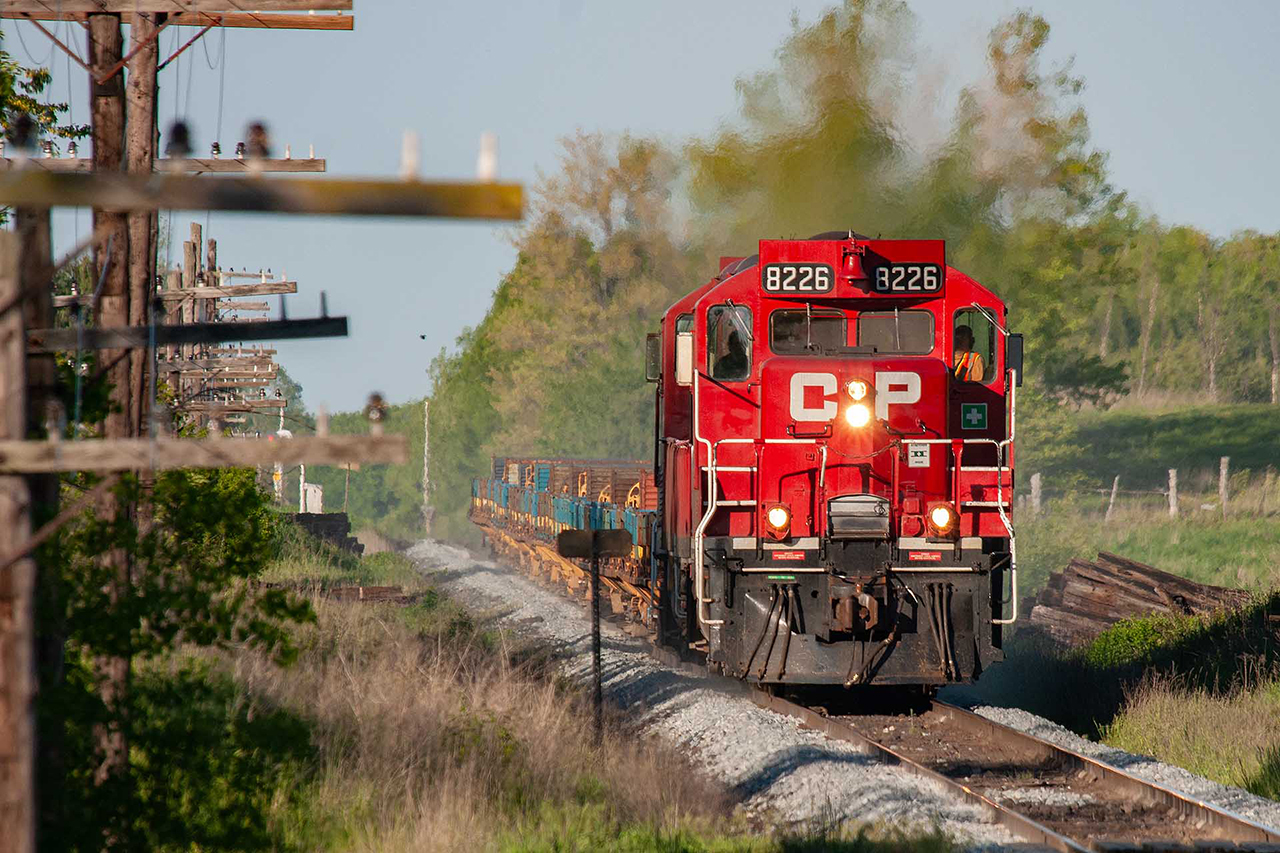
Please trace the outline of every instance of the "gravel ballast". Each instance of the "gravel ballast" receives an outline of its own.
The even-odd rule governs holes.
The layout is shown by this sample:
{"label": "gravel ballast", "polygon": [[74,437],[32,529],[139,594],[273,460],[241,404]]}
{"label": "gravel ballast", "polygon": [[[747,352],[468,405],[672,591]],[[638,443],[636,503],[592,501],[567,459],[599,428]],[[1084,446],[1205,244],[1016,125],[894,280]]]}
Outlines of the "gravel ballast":
{"label": "gravel ballast", "polygon": [[[905,828],[939,828],[974,846],[1001,845],[1018,841],[1003,828],[987,822],[980,811],[949,798],[941,788],[859,753],[853,746],[801,727],[794,719],[765,711],[745,697],[717,687],[715,681],[663,666],[647,654],[644,643],[606,622],[602,627],[603,684],[606,700],[629,711],[648,733],[662,738],[688,753],[692,761],[739,795],[744,813],[772,822],[799,825],[842,821],[886,823]],[[461,603],[479,611],[497,611],[499,622],[524,635],[550,641],[558,648],[567,677],[586,680],[590,673],[590,622],[585,608],[498,564],[478,559],[464,550],[426,539],[410,549],[407,555]]]}
{"label": "gravel ballast", "polygon": [[[740,795],[745,813],[781,823],[881,822],[903,827],[937,827],[974,846],[1001,845],[1018,841],[1003,828],[988,823],[978,810],[953,800],[940,788],[862,754],[850,745],[800,727],[794,719],[762,710],[747,698],[721,687],[722,682],[664,666],[647,653],[646,644],[606,622],[602,626],[605,699],[632,714],[648,732],[686,750],[695,763]],[[512,570],[443,543],[424,539],[407,552],[420,568],[460,602],[478,611],[494,613],[500,625],[556,646],[566,676],[586,681],[590,674],[590,624],[586,608]],[[1082,753],[1140,777],[1272,827],[1280,827],[1280,804],[1206,779],[1184,769],[1083,739],[1053,722],[1019,709],[979,706],[972,710],[990,719]],[[1030,790],[1017,794],[1034,801],[1039,795]]]}

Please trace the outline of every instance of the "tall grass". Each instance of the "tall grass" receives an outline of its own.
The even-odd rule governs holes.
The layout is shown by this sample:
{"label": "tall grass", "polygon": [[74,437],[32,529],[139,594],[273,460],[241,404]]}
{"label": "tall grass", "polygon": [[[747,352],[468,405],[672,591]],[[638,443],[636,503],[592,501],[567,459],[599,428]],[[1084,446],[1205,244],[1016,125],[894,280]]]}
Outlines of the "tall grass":
{"label": "tall grass", "polygon": [[610,737],[593,745],[585,721],[590,719],[576,694],[555,683],[538,659],[521,664],[503,640],[483,633],[445,606],[403,614],[383,608],[364,608],[316,600],[320,623],[299,637],[302,652],[298,665],[283,671],[260,655],[244,654],[223,662],[246,696],[265,707],[284,708],[305,717],[312,726],[318,769],[304,808],[285,818],[299,842],[359,849],[473,850],[501,846],[528,836],[577,838],[588,825],[608,835],[643,830],[659,840],[726,828],[729,804],[723,792],[691,771],[676,755],[637,741],[619,719],[610,722]]}
{"label": "tall grass", "polygon": [[1229,691],[1216,691],[1197,686],[1177,676],[1157,675],[1144,680],[1128,694],[1123,711],[1102,732],[1102,739],[1109,745],[1172,763],[1219,782],[1239,786],[1265,797],[1280,799],[1280,682],[1269,678],[1257,678],[1251,683],[1243,682]]}
{"label": "tall grass", "polygon": [[279,526],[274,558],[258,579],[266,582],[297,584],[321,589],[339,584],[398,585],[410,592],[422,591],[427,585],[410,560],[393,552],[382,552],[361,556],[345,550],[312,536],[296,524],[284,523]]}
{"label": "tall grass", "polygon": [[[301,536],[285,541],[268,577],[304,588],[317,587],[313,603],[318,620],[297,632],[298,662],[284,669],[249,648],[209,657],[219,676],[236,686],[235,704],[249,716],[273,714],[304,721],[310,732],[308,764],[283,777],[290,781],[271,795],[270,826],[284,849],[377,851],[442,850],[813,851],[946,853],[953,845],[943,834],[905,835],[844,820],[787,829],[783,835],[739,817],[725,788],[694,770],[670,745],[644,737],[623,716],[607,713],[605,738],[593,743],[585,693],[562,680],[548,651],[518,644],[486,627],[415,574],[411,562],[396,553],[357,558]],[[421,593],[413,606],[338,603],[323,597],[321,585],[395,581]]]}

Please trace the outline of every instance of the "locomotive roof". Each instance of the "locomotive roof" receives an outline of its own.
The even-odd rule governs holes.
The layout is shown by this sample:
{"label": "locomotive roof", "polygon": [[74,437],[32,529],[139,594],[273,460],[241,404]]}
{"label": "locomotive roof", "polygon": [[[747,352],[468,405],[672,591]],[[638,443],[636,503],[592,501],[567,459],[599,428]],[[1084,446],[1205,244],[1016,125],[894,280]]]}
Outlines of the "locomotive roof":
{"label": "locomotive roof", "polygon": [[[669,306],[663,317],[690,311],[708,292],[724,287],[736,296],[740,283],[733,280],[738,276],[759,266],[761,254],[757,253],[728,263],[712,278]],[[994,300],[1003,307],[1003,300],[990,289],[958,269],[943,263],[945,280],[950,285],[958,288],[958,294],[967,293],[973,298]],[[819,233],[807,238],[786,242],[805,243],[821,241],[834,242],[856,241],[877,244],[895,242],[878,240],[849,229]],[[940,243],[940,241],[915,241],[919,243]],[[776,242],[771,240],[762,240],[761,246],[767,243]],[[871,298],[884,299],[887,295]],[[806,298],[802,295],[795,294],[799,298]]]}

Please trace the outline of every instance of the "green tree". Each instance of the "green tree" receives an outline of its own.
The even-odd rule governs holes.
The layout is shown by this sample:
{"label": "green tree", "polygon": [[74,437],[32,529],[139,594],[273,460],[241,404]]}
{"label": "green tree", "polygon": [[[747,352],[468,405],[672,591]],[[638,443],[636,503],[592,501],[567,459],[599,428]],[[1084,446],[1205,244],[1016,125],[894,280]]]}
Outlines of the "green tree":
{"label": "green tree", "polygon": [[438,531],[444,535],[466,534],[463,516],[470,500],[471,478],[489,468],[489,456],[522,453],[574,456],[647,457],[652,430],[652,389],[643,380],[641,356],[645,336],[668,303],[693,285],[686,256],[674,237],[670,198],[678,174],[672,153],[651,140],[580,133],[565,140],[560,172],[542,180],[535,191],[534,215],[517,240],[518,261],[498,287],[492,308],[480,326],[463,334],[454,353],[443,353],[432,363],[432,491]]}
{"label": "green tree", "polygon": [[[40,694],[37,707],[44,733],[57,727],[66,747],[62,767],[45,763],[39,768],[42,844],[52,850],[153,849],[264,849],[273,843],[265,834],[264,785],[279,769],[263,759],[237,760],[255,730],[250,721],[233,716],[218,724],[223,733],[193,740],[178,721],[208,710],[209,692],[225,693],[215,682],[189,667],[167,672],[177,651],[245,645],[264,649],[285,665],[297,655],[288,633],[290,625],[315,620],[309,604],[280,589],[256,588],[247,583],[260,574],[272,556],[276,522],[249,469],[163,472],[149,488],[128,477],[115,490],[119,502],[140,508],[137,513],[100,518],[88,510],[39,553],[42,566],[59,568],[60,612],[40,614],[45,623],[57,619],[67,630],[65,671]],[[96,659],[119,656],[130,660],[133,688],[104,702]],[[112,594],[114,570],[98,557],[111,551],[128,555],[132,580],[127,597]],[[122,732],[131,752],[127,764],[104,764],[102,731]],[[203,802],[221,802],[222,809],[200,808]]]}
{"label": "green tree", "polygon": [[[86,137],[89,132],[88,126],[61,122],[63,114],[69,111],[68,103],[40,99],[53,79],[48,68],[26,68],[4,50],[0,48],[0,113],[5,131],[11,133],[19,116],[26,115],[34,122],[37,135],[47,137],[54,146],[54,152],[58,154],[57,139],[73,140]],[[0,32],[0,44],[4,36]]]}

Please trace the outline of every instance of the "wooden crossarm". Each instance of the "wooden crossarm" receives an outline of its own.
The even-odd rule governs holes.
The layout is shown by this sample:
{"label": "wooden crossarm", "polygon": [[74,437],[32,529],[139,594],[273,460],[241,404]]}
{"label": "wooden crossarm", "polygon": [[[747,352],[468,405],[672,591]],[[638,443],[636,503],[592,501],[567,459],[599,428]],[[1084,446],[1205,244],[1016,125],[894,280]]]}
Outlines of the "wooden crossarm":
{"label": "wooden crossarm", "polygon": [[250,413],[258,410],[281,409],[287,408],[287,401],[282,399],[257,399],[255,400],[233,400],[229,401],[207,400],[195,400],[187,402],[177,407],[180,411],[191,413],[197,412],[209,414],[216,414],[221,412]]}
{"label": "wooden crossarm", "polygon": [[244,302],[230,302],[222,303],[218,305],[219,310],[232,311],[255,312],[267,312],[271,310],[271,303],[264,301],[246,301]]}
{"label": "wooden crossarm", "polygon": [[277,367],[269,357],[257,358],[218,357],[220,358],[177,359],[170,361],[160,360],[157,364],[158,371],[162,373],[169,372],[235,371],[249,373],[256,367],[259,373],[271,373],[273,376]]}
{"label": "wooden crossarm", "polygon": [[504,220],[520,220],[523,215],[523,187],[518,184],[475,182],[437,182],[310,178],[286,179],[176,175],[140,175],[124,173],[62,173],[22,170],[0,175],[0,204],[21,207],[85,206],[117,211],[178,209],[367,216],[437,217]]}
{"label": "wooden crossarm", "polygon": [[[172,26],[224,27],[235,28],[353,31],[355,18],[351,15],[236,12],[182,12],[169,15],[167,23]],[[0,8],[0,18],[35,21],[56,21],[67,20],[85,23],[89,17],[87,13],[50,11],[39,13],[14,12],[6,6]],[[133,24],[134,15],[131,11],[118,13],[122,24]]]}
{"label": "wooden crossarm", "polygon": [[[153,342],[157,345],[194,344],[249,340],[274,340],[319,337],[345,337],[348,333],[347,317],[322,317],[302,320],[250,320],[227,322],[155,326]],[[134,327],[67,329],[61,328],[27,330],[27,353],[70,352],[80,350],[146,348],[152,343],[152,328],[145,326]]]}
{"label": "wooden crossarm", "polygon": [[200,384],[207,389],[214,390],[228,388],[251,387],[265,387],[272,381],[270,377],[257,376],[253,377],[247,376],[226,376],[216,374],[204,376]]}
{"label": "wooden crossarm", "polygon": [[353,0],[5,0],[3,7],[6,13],[26,14],[39,19],[42,15],[55,13],[72,14],[110,13],[121,14],[139,12],[148,13],[241,12],[247,9],[253,12],[291,12],[295,13],[353,11]]}
{"label": "wooden crossarm", "polygon": [[273,370],[252,371],[248,370],[204,370],[195,368],[165,372],[178,372],[182,374],[202,378],[212,383],[227,380],[261,380],[264,384],[277,379],[277,372]]}
{"label": "wooden crossarm", "polygon": [[[178,159],[163,158],[155,161],[155,172],[221,173],[246,174],[251,171],[250,162],[243,159],[200,158]],[[93,171],[91,158],[39,157],[23,159],[0,157],[0,172],[10,171],[18,167],[53,172],[70,172],[85,173]],[[322,173],[327,171],[327,160],[314,158],[271,158],[258,161],[252,168],[259,172],[272,173]]]}
{"label": "wooden crossarm", "polygon": [[51,442],[43,441],[0,441],[0,473],[47,473],[73,471],[159,470],[177,468],[210,468],[269,465],[278,462],[285,466],[305,464],[341,465],[351,462],[366,464],[401,464],[408,460],[407,439],[397,435],[369,436],[330,435],[325,437],[301,437],[290,439],[249,439],[225,438],[194,440],[165,438],[157,439],[119,439]]}
{"label": "wooden crossarm", "polygon": [[[185,288],[169,288],[157,291],[155,295],[166,302],[178,302],[189,299],[218,299],[265,295],[296,294],[298,285],[296,281],[268,281],[259,283]],[[80,295],[56,296],[52,300],[55,307],[66,307],[83,302],[88,302],[93,298],[89,293]],[[234,303],[227,307],[236,307]]]}

